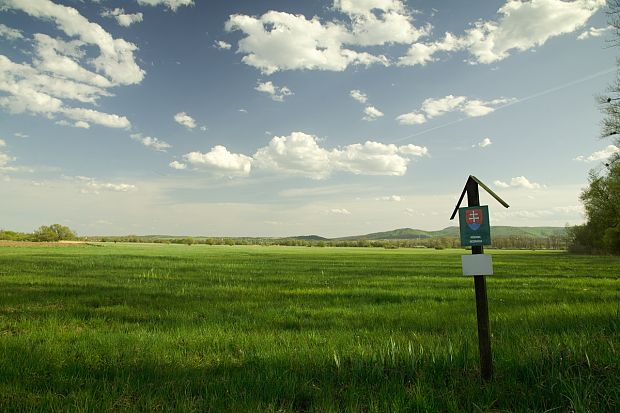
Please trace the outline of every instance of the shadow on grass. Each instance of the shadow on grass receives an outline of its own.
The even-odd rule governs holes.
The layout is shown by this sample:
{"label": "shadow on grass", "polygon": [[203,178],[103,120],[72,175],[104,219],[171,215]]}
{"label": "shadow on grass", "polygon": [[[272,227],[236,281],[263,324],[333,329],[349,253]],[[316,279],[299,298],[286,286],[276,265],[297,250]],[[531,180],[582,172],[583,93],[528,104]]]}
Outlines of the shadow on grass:
{"label": "shadow on grass", "polygon": [[314,356],[287,354],[282,357],[266,356],[245,356],[240,348],[233,354],[221,354],[221,359],[168,361],[163,354],[140,353],[140,349],[126,348],[119,352],[113,343],[108,347],[78,339],[62,348],[48,349],[43,342],[27,346],[3,343],[0,359],[3,370],[0,380],[0,411],[133,411],[294,412],[361,412],[436,411],[455,412],[485,410],[504,411],[617,411],[620,392],[620,371],[617,365],[597,368],[558,357],[496,366],[496,378],[489,383],[481,384],[471,349],[463,349],[451,355],[422,355],[403,348],[386,347],[369,354],[330,355],[323,353]]}

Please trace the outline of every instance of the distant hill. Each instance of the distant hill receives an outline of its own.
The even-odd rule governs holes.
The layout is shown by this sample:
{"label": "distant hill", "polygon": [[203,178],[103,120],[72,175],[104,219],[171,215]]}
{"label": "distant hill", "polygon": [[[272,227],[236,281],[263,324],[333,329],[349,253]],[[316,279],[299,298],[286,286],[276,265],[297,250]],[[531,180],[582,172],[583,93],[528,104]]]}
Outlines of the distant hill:
{"label": "distant hill", "polygon": [[315,241],[326,241],[330,239],[316,235],[305,235],[303,236],[298,236],[290,237],[290,239],[302,240]]}
{"label": "distant hill", "polygon": [[[435,231],[429,231],[407,228],[396,229],[391,231],[381,232],[337,238],[334,240],[357,240],[361,239],[374,240],[416,239],[440,237],[459,237],[459,228],[454,226]],[[491,229],[492,236],[520,236],[539,237],[562,236],[566,236],[566,229],[563,227],[522,227],[500,226],[493,226]]]}

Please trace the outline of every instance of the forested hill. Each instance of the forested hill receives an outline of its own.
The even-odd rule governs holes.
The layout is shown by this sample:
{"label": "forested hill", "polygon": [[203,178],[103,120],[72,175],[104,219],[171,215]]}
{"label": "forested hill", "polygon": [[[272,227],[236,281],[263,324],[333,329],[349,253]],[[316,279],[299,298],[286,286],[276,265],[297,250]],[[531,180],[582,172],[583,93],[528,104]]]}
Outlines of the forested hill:
{"label": "forested hill", "polygon": [[[407,228],[396,229],[391,231],[372,233],[368,234],[338,238],[335,240],[358,240],[362,239],[373,240],[416,239],[442,237],[459,237],[459,228],[454,226],[435,231],[429,231]],[[516,236],[537,237],[566,236],[566,227],[523,227],[501,226],[492,226],[491,231],[492,236]]]}

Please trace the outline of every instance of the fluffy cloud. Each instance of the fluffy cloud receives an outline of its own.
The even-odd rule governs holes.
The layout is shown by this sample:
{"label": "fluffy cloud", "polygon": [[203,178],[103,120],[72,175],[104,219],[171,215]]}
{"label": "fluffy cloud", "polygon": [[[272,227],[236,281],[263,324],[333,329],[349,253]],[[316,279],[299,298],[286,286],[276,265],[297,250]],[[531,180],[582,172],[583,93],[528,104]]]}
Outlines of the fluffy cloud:
{"label": "fluffy cloud", "polygon": [[10,40],[23,39],[23,35],[22,35],[20,30],[14,29],[7,26],[3,24],[0,24],[0,37],[3,37]]}
{"label": "fluffy cloud", "polygon": [[368,99],[367,95],[363,92],[359,90],[355,89],[350,91],[350,96],[357,101],[361,103],[366,103]]}
{"label": "fluffy cloud", "polygon": [[99,56],[91,60],[91,64],[99,71],[105,73],[112,82],[121,85],[138,83],[144,78],[144,71],[136,64],[133,53],[138,48],[133,44],[121,39],[115,39],[98,24],[90,22],[74,8],[53,3],[49,0],[30,0],[26,2],[18,0],[3,0],[7,7],[22,11],[36,18],[50,20],[55,23],[57,27],[69,36],[79,38],[83,43],[97,46],[100,52]]}
{"label": "fluffy cloud", "polygon": [[488,101],[468,98],[464,96],[457,96],[449,95],[439,99],[429,98],[423,101],[421,108],[417,111],[407,113],[400,115],[396,118],[399,123],[409,125],[426,123],[430,119],[441,116],[447,113],[456,111],[461,112],[470,117],[477,117],[484,116],[491,113],[496,110],[499,106],[516,101],[513,99],[501,98]]}
{"label": "fluffy cloud", "polygon": [[541,185],[541,184],[529,181],[526,177],[522,176],[513,177],[509,183],[504,182],[498,180],[494,181],[494,185],[501,188],[518,187],[529,189],[539,189],[545,186]]}
{"label": "fluffy cloud", "polygon": [[411,113],[406,113],[398,116],[396,119],[400,124],[407,125],[424,124],[427,120],[425,115],[420,113],[410,112]]}
{"label": "fluffy cloud", "polygon": [[[605,5],[605,0],[577,0],[573,1],[553,0],[509,0],[498,11],[498,18],[494,20],[480,20],[473,23],[471,28],[466,30],[461,37],[447,32],[442,40],[428,43],[415,43],[411,45],[406,55],[399,59],[398,65],[424,65],[435,60],[435,54],[439,52],[452,52],[466,49],[472,56],[471,63],[489,64],[507,58],[513,50],[522,51],[542,45],[551,38],[576,31],[586,23],[590,17]],[[592,34],[585,32],[579,38],[586,38],[591,35],[600,35],[595,28]]]}
{"label": "fluffy cloud", "polygon": [[474,145],[471,146],[473,147],[477,147],[484,148],[492,144],[492,142],[490,138],[484,138],[483,140]]}
{"label": "fluffy cloud", "polygon": [[130,134],[131,139],[141,143],[143,145],[151,148],[157,151],[164,152],[168,149],[172,147],[169,143],[165,142],[153,137],[148,136],[144,136],[138,133],[139,134]]}
{"label": "fluffy cloud", "polygon": [[218,145],[211,149],[209,153],[193,152],[189,153],[183,156],[184,160],[191,165],[213,171],[220,174],[232,176],[248,176],[250,172],[252,164],[252,158],[245,155],[231,153],[224,146]]}
{"label": "fluffy cloud", "polygon": [[2,139],[0,139],[0,147],[4,147],[6,146],[6,142]]}
{"label": "fluffy cloud", "polygon": [[407,144],[409,145],[405,145],[398,147],[398,151],[402,154],[407,155],[417,156],[419,157],[424,156],[428,156],[428,149],[425,147],[419,146],[412,144]]}
{"label": "fluffy cloud", "polygon": [[114,17],[119,25],[124,27],[128,27],[132,24],[144,21],[143,20],[143,13],[140,12],[132,14],[130,13],[125,13],[124,9],[120,8],[116,8],[112,10],[104,10],[101,14],[102,17]]}
{"label": "fluffy cloud", "polygon": [[373,106],[369,106],[364,109],[364,113],[365,115],[362,119],[368,121],[373,121],[385,115],[379,110]]}
{"label": "fluffy cloud", "polygon": [[[237,14],[231,16],[224,26],[227,31],[240,31],[246,36],[238,42],[238,52],[244,55],[242,60],[245,64],[255,67],[265,74],[271,74],[277,71],[306,69],[317,70],[343,71],[350,65],[388,64],[387,58],[381,55],[377,56],[364,52],[360,52],[344,47],[346,43],[353,44],[360,43],[344,24],[335,22],[322,23],[318,17],[307,19],[302,15],[297,15],[275,11],[270,11],[258,17]],[[376,38],[370,42],[381,41],[373,34],[369,33],[368,42],[372,36]]]}
{"label": "fluffy cloud", "polygon": [[189,129],[193,129],[197,127],[195,120],[185,112],[179,112],[174,116],[174,120],[179,124]]}
{"label": "fluffy cloud", "polygon": [[329,151],[319,146],[316,137],[300,132],[294,132],[289,136],[273,137],[268,146],[261,148],[255,153],[254,158],[256,167],[262,169],[284,172],[288,174],[305,176],[317,179],[322,179],[328,177],[332,168],[330,155]]}
{"label": "fluffy cloud", "polygon": [[419,65],[423,66],[437,59],[433,56],[438,52],[451,52],[461,49],[465,46],[465,42],[461,39],[450,33],[446,33],[442,40],[427,44],[423,43],[415,43],[410,46],[405,56],[400,57],[398,60],[398,66],[412,66]]}
{"label": "fluffy cloud", "polygon": [[175,161],[170,162],[169,165],[172,168],[178,170],[185,170],[187,167],[187,165],[183,163],[179,162],[175,160]]}
{"label": "fluffy cloud", "polygon": [[180,7],[187,6],[194,6],[194,0],[138,0],[139,5],[144,5],[155,6],[162,5],[170,10],[175,11]]}
{"label": "fluffy cloud", "polygon": [[605,160],[615,154],[620,153],[620,149],[614,145],[608,145],[607,147],[599,151],[597,151],[588,156],[583,155],[577,156],[574,160],[585,162],[592,162],[596,161]]}
{"label": "fluffy cloud", "polygon": [[327,211],[327,212],[331,214],[342,215],[351,215],[351,212],[349,211],[345,208],[333,208]]}
{"label": "fluffy cloud", "polygon": [[113,114],[104,113],[90,109],[78,108],[65,108],[60,112],[66,116],[74,120],[94,123],[111,128],[119,128],[128,129],[131,125],[129,121],[126,117]]}
{"label": "fluffy cloud", "polygon": [[131,124],[126,117],[102,112],[92,109],[77,107],[65,101],[70,100],[82,103],[96,104],[98,99],[103,96],[111,96],[107,89],[115,86],[139,83],[144,78],[144,72],[137,64],[134,57],[135,45],[122,39],[115,39],[99,25],[89,21],[74,8],[54,3],[49,0],[2,0],[3,7],[21,11],[35,18],[50,21],[63,33],[74,40],[67,41],[40,33],[33,34],[33,43],[34,52],[31,64],[12,62],[8,57],[0,55],[0,90],[7,93],[0,98],[0,106],[14,113],[30,112],[44,115],[51,118],[58,114],[76,121],[76,125],[84,127],[86,122],[114,128],[128,128]]}
{"label": "fluffy cloud", "polygon": [[334,0],[334,9],[347,15],[350,21],[350,30],[347,44],[366,46],[376,46],[388,43],[409,44],[416,41],[421,37],[430,34],[430,25],[418,29],[414,26],[412,17],[401,0]]}
{"label": "fluffy cloud", "polygon": [[100,191],[123,192],[132,192],[137,190],[137,188],[134,184],[119,183],[101,182],[96,179],[91,177],[80,176],[70,177],[67,178],[76,182],[80,188],[80,192],[85,193],[99,194]]}
{"label": "fluffy cloud", "polygon": [[63,119],[55,122],[57,125],[64,126],[74,127],[77,128],[88,129],[90,128],[90,124],[84,121],[77,121],[72,123],[67,121]]}
{"label": "fluffy cloud", "polygon": [[584,25],[593,14],[605,5],[605,0],[577,0],[573,1],[551,0],[534,0],[530,1],[512,0],[503,5],[498,11],[499,17],[497,21],[477,21],[472,28],[466,31],[464,41],[469,52],[473,55],[476,62],[481,63],[491,63],[507,58],[512,50],[522,51],[544,44],[548,39],[564,34],[573,32]]}
{"label": "fluffy cloud", "polygon": [[268,94],[273,101],[283,102],[285,97],[290,96],[294,94],[289,88],[285,86],[281,87],[275,86],[271,81],[263,82],[259,81],[254,90]]}
{"label": "fluffy cloud", "polygon": [[591,27],[588,29],[582,32],[577,38],[579,40],[583,40],[587,39],[591,37],[598,37],[602,36],[605,32],[612,30],[614,28],[611,26],[606,26],[608,27],[603,27],[599,28]]}
{"label": "fluffy cloud", "polygon": [[214,47],[221,50],[227,50],[231,49],[232,45],[224,41],[219,40],[214,42]]}
{"label": "fluffy cloud", "polygon": [[302,132],[294,132],[289,136],[274,137],[267,146],[259,149],[254,156],[256,169],[260,169],[283,172],[288,174],[304,176],[314,179],[324,179],[334,172],[340,171],[366,175],[384,175],[401,176],[405,174],[410,158],[427,155],[427,149],[413,145],[398,146],[391,144],[383,144],[378,142],[368,141],[362,144],[353,144],[329,150],[319,146],[316,137]]}

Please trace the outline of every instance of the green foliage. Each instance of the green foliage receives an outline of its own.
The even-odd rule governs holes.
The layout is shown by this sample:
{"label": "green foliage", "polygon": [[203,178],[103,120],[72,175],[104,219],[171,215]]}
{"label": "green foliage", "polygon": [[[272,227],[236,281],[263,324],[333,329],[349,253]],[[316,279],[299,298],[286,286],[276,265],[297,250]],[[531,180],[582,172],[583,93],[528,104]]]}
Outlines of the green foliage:
{"label": "green foliage", "polygon": [[598,177],[594,172],[590,173],[590,186],[583,191],[580,198],[584,205],[587,221],[584,225],[573,227],[570,232],[572,241],[571,250],[577,252],[602,253],[620,254],[620,162],[615,162],[610,165],[606,174]]}
{"label": "green foliage", "polygon": [[389,412],[617,412],[620,407],[620,336],[617,323],[620,312],[617,281],[620,257],[581,256],[555,252],[495,251],[494,256],[495,275],[487,279],[496,378],[484,384],[479,381],[475,309],[472,278],[461,276],[460,257],[464,250],[432,250],[364,248],[233,247],[127,244],[107,244],[103,247],[0,247],[0,412],[96,411],[125,412],[156,411],[213,412]]}
{"label": "green foliage", "polygon": [[33,233],[34,240],[39,241],[50,242],[66,240],[75,240],[77,237],[76,233],[69,228],[65,226],[58,224],[54,224],[50,226],[42,226],[37,230]]}

